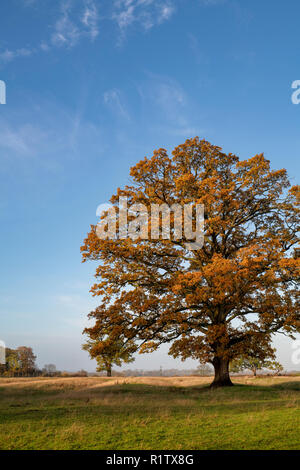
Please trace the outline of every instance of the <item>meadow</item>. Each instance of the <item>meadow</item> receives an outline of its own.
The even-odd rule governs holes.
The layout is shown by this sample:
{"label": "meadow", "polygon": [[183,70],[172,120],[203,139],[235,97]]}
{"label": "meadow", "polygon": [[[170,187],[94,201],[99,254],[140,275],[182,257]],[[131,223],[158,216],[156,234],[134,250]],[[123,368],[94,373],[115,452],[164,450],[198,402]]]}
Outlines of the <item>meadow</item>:
{"label": "meadow", "polygon": [[121,378],[88,377],[84,378],[0,378],[0,449],[98,449],[115,450],[150,449],[157,450],[184,449],[191,450],[214,449],[300,449],[300,377],[238,377],[233,379],[235,387],[213,390],[207,388],[212,378],[190,377],[153,377]]}

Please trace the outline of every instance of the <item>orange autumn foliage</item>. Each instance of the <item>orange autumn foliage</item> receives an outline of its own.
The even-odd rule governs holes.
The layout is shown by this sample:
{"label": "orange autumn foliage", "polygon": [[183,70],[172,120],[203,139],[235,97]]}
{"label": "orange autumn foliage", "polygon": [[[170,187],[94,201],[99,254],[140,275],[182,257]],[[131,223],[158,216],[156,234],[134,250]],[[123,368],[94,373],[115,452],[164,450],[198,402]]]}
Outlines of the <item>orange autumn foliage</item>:
{"label": "orange autumn foliage", "polygon": [[280,331],[290,335],[300,330],[298,286],[300,259],[293,256],[294,249],[299,242],[299,186],[290,187],[286,170],[271,170],[269,161],[261,154],[241,162],[236,155],[223,153],[221,148],[195,137],[176,147],[171,159],[163,148],[155,151],[153,157],[143,159],[131,169],[132,185],[119,190],[110,200],[116,207],[120,196],[127,196],[129,203],[158,204],[205,204],[204,245],[199,249],[190,252],[185,245],[186,240],[163,240],[99,239],[93,225],[82,247],[83,261],[94,260],[99,263],[96,272],[96,282],[91,291],[93,295],[101,297],[101,304],[89,316],[95,320],[95,325],[85,330],[92,338],[105,334],[112,341],[121,337],[130,342],[134,341],[140,352],[154,351],[161,343],[171,343],[170,354],[184,358],[191,357],[204,362],[210,361],[215,367],[215,385],[230,385],[228,366],[230,360],[253,351],[256,356],[267,348],[273,334]]}

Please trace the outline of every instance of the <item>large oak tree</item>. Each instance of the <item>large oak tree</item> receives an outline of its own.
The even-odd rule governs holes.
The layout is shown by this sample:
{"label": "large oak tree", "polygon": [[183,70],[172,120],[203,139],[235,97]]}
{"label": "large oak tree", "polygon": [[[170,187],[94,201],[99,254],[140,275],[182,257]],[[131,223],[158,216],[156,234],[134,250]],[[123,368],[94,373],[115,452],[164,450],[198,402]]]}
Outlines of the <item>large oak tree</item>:
{"label": "large oak tree", "polygon": [[[83,260],[97,260],[96,282],[90,291],[101,298],[101,304],[89,316],[95,320],[94,326],[86,330],[95,339],[104,333],[109,343],[122,336],[130,342],[134,341],[140,352],[150,352],[163,343],[170,343],[170,354],[184,359],[190,357],[213,364],[215,372],[214,386],[231,385],[228,368],[230,360],[253,351],[257,354],[265,349],[276,331],[291,335],[300,329],[299,304],[297,285],[299,278],[299,259],[293,256],[299,225],[299,186],[291,187],[285,170],[271,170],[269,161],[261,154],[242,161],[234,154],[222,152],[222,149],[196,137],[175,148],[171,159],[164,148],[155,151],[152,158],[144,158],[131,169],[132,184],[118,191],[110,200],[117,210],[119,197],[128,197],[128,204],[141,203],[148,207],[152,204],[205,204],[204,245],[196,250],[188,250],[186,237],[154,240],[130,239],[98,239],[96,226],[92,226],[82,248]],[[105,348],[106,339],[99,347]]]}

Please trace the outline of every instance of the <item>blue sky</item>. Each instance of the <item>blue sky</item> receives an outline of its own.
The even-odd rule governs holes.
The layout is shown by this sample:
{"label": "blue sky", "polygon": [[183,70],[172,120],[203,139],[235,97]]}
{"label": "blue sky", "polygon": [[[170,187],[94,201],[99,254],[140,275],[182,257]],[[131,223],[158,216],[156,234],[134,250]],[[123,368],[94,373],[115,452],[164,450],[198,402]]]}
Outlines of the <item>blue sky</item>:
{"label": "blue sky", "polygon": [[[117,187],[128,183],[129,167],[158,147],[170,149],[196,134],[244,158],[263,152],[275,168],[286,167],[293,183],[299,182],[300,130],[300,107],[291,103],[292,82],[300,78],[299,31],[299,1],[223,0],[11,0],[0,5],[0,80],[6,81],[7,103],[0,106],[0,238],[2,250],[0,269],[0,337],[8,346],[31,345],[38,356],[39,366],[53,361],[61,369],[94,369],[94,364],[80,348],[86,315],[96,304],[89,293],[95,267],[92,263],[82,265],[79,249],[91,223],[96,223],[96,206],[108,200]],[[131,367],[144,368],[195,367],[194,360],[183,363],[171,359],[164,349],[154,355],[139,356]],[[291,363],[291,342],[283,338],[276,340],[280,359],[286,367],[296,369]]]}

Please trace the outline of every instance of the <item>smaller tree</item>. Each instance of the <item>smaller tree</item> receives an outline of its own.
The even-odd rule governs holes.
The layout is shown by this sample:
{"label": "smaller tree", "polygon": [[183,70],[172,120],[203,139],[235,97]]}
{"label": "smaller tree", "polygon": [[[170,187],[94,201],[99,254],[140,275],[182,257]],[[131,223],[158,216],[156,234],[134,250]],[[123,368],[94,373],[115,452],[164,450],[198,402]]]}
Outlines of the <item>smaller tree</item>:
{"label": "smaller tree", "polygon": [[19,371],[20,373],[20,363],[18,353],[18,352],[19,351],[8,348],[6,348],[6,367],[7,375],[11,376],[15,376]]}
{"label": "smaller tree", "polygon": [[247,369],[252,371],[254,377],[256,376],[258,370],[265,369],[274,370],[277,374],[284,369],[279,362],[272,359],[262,359],[255,357],[247,357],[243,356],[233,360],[230,365],[230,372],[237,373]]}
{"label": "smaller tree", "polygon": [[11,376],[15,376],[19,370],[20,366],[18,358],[18,353],[17,351],[10,348],[6,348],[5,353],[5,363],[1,364],[0,367],[0,375]]}
{"label": "smaller tree", "polygon": [[284,369],[281,363],[277,361],[269,361],[266,366],[267,369],[274,371],[275,375],[279,375],[283,370]]}
{"label": "smaller tree", "polygon": [[57,372],[56,366],[53,364],[46,364],[42,370],[43,374],[50,376],[54,376]]}
{"label": "smaller tree", "polygon": [[106,371],[109,378],[112,374],[112,366],[113,364],[120,367],[123,363],[129,363],[134,361],[132,355],[135,350],[135,348],[131,342],[125,344],[124,340],[120,339],[117,341],[112,341],[108,338],[105,339],[101,338],[95,338],[91,337],[86,344],[83,345],[83,349],[89,352],[91,358],[96,359],[97,363],[97,372]]}
{"label": "smaller tree", "polygon": [[196,372],[196,374],[201,376],[205,376],[213,374],[212,373],[212,368],[207,364],[201,364],[197,367]]}
{"label": "smaller tree", "polygon": [[78,377],[88,377],[88,372],[83,369],[82,369],[80,370],[76,373],[77,378]]}
{"label": "smaller tree", "polygon": [[36,363],[35,365],[36,356],[35,356],[31,347],[21,346],[17,348],[18,358],[22,375],[24,376],[32,374],[36,369]]}

